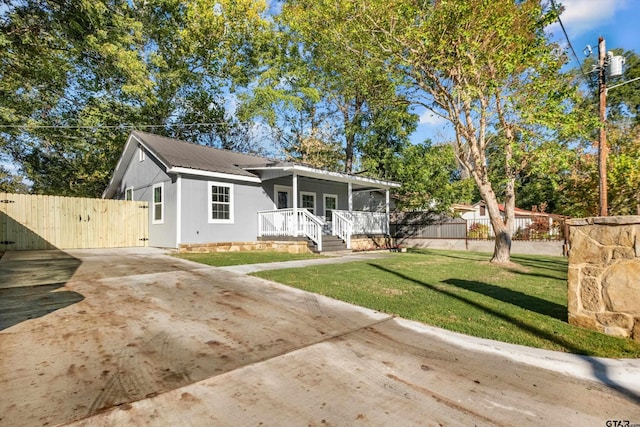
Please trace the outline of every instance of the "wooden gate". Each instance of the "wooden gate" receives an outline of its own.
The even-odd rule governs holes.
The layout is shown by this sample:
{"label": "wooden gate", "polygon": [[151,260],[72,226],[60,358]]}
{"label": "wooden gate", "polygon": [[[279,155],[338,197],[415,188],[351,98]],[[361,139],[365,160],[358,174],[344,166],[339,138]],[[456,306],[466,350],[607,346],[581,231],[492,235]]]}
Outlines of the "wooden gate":
{"label": "wooden gate", "polygon": [[142,202],[20,194],[0,193],[0,251],[19,250],[134,247],[147,246],[148,234],[148,203]]}

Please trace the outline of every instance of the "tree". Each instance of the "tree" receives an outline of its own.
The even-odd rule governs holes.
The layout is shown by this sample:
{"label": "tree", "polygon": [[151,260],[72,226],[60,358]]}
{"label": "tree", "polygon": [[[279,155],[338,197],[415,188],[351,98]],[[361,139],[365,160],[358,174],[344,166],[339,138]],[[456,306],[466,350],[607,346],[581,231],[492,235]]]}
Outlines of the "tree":
{"label": "tree", "polygon": [[[349,52],[336,45],[333,39],[333,33],[340,29],[340,23],[331,19],[330,10],[307,0],[285,2],[282,12],[277,18],[279,29],[273,44],[277,49],[271,50],[267,60],[269,64],[243,110],[266,119],[269,126],[274,127],[287,152],[299,152],[304,142],[312,139],[319,143],[318,135],[326,138],[324,150],[332,152],[337,141],[343,145],[343,172],[352,173],[358,155],[365,147],[371,153],[382,150],[373,147],[390,147],[388,136],[405,139],[415,127],[416,117],[407,112],[408,104],[395,90],[395,83],[384,69],[360,55]],[[405,126],[407,131],[397,130]]]}
{"label": "tree", "polygon": [[[551,212],[579,217],[599,215],[598,190],[599,178],[597,153],[598,141],[598,127],[585,126],[585,132],[570,147],[557,143],[551,144],[552,149],[535,152],[517,180],[519,198],[523,207],[528,207],[547,202]],[[638,173],[640,162],[640,123],[638,115],[640,100],[637,89],[639,82],[634,82],[614,88],[608,92],[607,137],[609,148],[607,177],[608,183],[609,215],[625,215],[640,213],[640,178]],[[640,77],[640,58],[632,51],[623,52],[622,49],[613,49],[614,54],[625,56],[627,63],[622,76],[611,79],[607,85],[612,86]],[[593,118],[598,117],[598,109],[597,76],[593,74],[587,91],[581,94],[579,106],[585,113]],[[595,65],[593,59],[587,59],[583,68],[588,69]]]}
{"label": "tree", "polygon": [[469,179],[462,179],[452,145],[448,144],[440,145],[433,145],[430,140],[420,144],[407,144],[394,158],[389,178],[402,183],[402,187],[397,192],[397,205],[401,210],[410,209],[424,210],[434,213],[444,213],[448,211],[451,204],[458,202],[470,202],[473,185]]}
{"label": "tree", "polygon": [[18,164],[20,172],[33,182],[32,191],[68,195],[99,196],[104,188],[130,130],[137,127],[165,135],[228,148],[250,150],[245,137],[252,131],[249,125],[233,119],[227,114],[227,101],[230,93],[249,82],[257,64],[255,51],[260,49],[262,33],[270,27],[262,15],[265,9],[265,2],[246,0],[199,0],[186,3],[174,0],[150,0],[142,2],[123,0],[108,0],[61,2],[53,0],[27,0],[22,2],[3,1],[0,10],[0,123],[0,151]]}
{"label": "tree", "polygon": [[[559,72],[565,58],[545,38],[544,27],[556,18],[553,11],[543,11],[539,1],[495,2],[484,0],[416,2],[408,0],[364,0],[356,2],[319,2],[324,8],[333,10],[333,19],[343,22],[348,31],[335,31],[334,36],[344,49],[358,54],[379,65],[387,65],[393,75],[402,74],[407,96],[415,103],[422,106],[448,121],[455,131],[454,148],[461,164],[474,180],[487,207],[496,236],[495,247],[492,262],[509,263],[515,204],[515,178],[527,163],[529,154],[539,147],[542,141],[556,138],[561,132],[573,130],[559,125],[570,124],[572,100],[575,94],[567,79]],[[504,219],[500,213],[496,192],[489,174],[489,165],[494,159],[487,150],[492,143],[502,154],[501,174],[504,179]]]}

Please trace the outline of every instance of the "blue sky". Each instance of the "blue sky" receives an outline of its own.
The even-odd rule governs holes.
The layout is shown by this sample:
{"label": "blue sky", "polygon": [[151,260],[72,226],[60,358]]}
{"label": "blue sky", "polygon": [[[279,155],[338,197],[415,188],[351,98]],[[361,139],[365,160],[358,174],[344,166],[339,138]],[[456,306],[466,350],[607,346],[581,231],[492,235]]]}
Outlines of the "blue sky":
{"label": "blue sky", "polygon": [[[565,10],[561,18],[570,40],[580,61],[584,61],[585,57],[583,51],[588,44],[594,49],[592,55],[597,55],[598,37],[604,36],[607,50],[618,48],[635,51],[640,54],[640,0],[556,0],[556,4],[562,4]],[[442,142],[451,137],[452,133],[450,129],[443,120],[435,117],[427,111],[420,115],[420,124],[412,137],[413,143],[418,143],[429,137],[435,142]],[[568,44],[559,24],[555,23],[547,28],[547,32],[551,40],[559,42],[563,47],[568,48]],[[570,67],[574,68],[579,66],[575,58],[571,55]]]}

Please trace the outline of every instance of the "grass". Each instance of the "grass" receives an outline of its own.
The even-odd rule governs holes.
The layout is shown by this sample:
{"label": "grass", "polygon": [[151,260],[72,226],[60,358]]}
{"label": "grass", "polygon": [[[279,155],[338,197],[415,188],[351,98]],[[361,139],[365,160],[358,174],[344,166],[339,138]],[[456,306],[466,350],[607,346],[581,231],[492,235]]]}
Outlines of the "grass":
{"label": "grass", "polygon": [[512,256],[513,265],[508,267],[495,266],[489,263],[490,254],[451,251],[419,250],[380,259],[342,264],[338,273],[333,265],[258,272],[257,276],[358,305],[473,336],[533,347],[593,356],[619,358],[640,358],[640,343],[569,325],[567,321],[567,287],[566,283],[567,261],[560,257],[530,256]]}
{"label": "grass", "polygon": [[241,252],[226,252],[208,253],[178,254],[174,255],[176,257],[217,267],[237,265],[278,262],[297,260],[314,259],[319,257],[319,255],[309,254],[296,254],[262,251],[245,251]]}

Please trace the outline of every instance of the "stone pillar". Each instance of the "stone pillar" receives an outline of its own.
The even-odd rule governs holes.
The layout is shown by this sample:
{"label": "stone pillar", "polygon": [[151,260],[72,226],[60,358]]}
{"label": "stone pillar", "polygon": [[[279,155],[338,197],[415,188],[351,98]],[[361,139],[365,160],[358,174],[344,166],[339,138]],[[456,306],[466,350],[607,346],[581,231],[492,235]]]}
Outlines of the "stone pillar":
{"label": "stone pillar", "polygon": [[632,338],[640,342],[640,216],[615,216],[568,220],[569,234],[568,306],[569,324],[596,330],[611,335]]}

